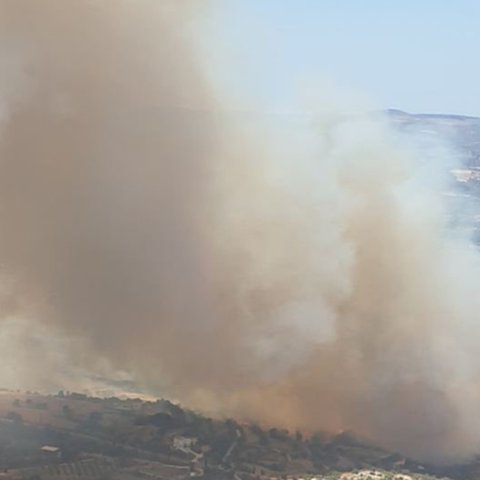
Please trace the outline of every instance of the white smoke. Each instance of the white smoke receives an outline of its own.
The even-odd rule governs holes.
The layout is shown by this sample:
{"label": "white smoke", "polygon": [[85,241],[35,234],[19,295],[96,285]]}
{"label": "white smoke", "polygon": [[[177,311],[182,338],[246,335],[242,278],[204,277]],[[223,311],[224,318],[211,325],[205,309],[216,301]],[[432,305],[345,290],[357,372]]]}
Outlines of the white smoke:
{"label": "white smoke", "polygon": [[7,349],[5,362],[18,364],[18,375],[4,374],[4,381],[18,385],[40,380],[37,359],[44,351],[52,370],[45,388],[59,388],[66,380],[65,365],[80,363],[72,372],[127,372],[152,393],[168,393],[189,405],[295,428],[337,430],[348,429],[385,446],[419,458],[447,462],[466,458],[480,450],[480,432],[476,419],[480,363],[477,359],[479,303],[475,290],[480,264],[477,252],[460,236],[446,235],[446,211],[438,180],[425,182],[425,166],[381,121],[336,93],[324,92],[326,99],[312,115],[279,120],[272,116],[220,114],[222,100],[207,83],[195,51],[183,32],[193,4],[166,2],[163,7],[147,0],[91,3],[71,0],[0,0],[1,61],[0,105],[3,123],[0,157],[0,262],[2,269],[3,338],[23,347]]}

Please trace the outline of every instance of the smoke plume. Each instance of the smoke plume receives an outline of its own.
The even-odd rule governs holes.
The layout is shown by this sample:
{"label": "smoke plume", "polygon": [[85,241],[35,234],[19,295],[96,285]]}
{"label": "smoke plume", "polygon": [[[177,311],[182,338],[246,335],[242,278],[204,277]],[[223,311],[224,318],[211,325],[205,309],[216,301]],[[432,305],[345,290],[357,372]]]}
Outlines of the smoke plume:
{"label": "smoke plume", "polygon": [[222,99],[207,80],[205,64],[189,40],[189,22],[200,13],[194,1],[115,0],[0,0],[0,251],[1,345],[5,346],[2,379],[17,386],[54,388],[77,382],[84,372],[126,372],[151,393],[166,393],[195,408],[299,429],[351,430],[382,445],[419,458],[446,462],[464,459],[480,450],[479,406],[480,364],[478,357],[480,299],[474,290],[480,267],[478,254],[463,240],[446,232],[440,189],[418,187],[415,158],[379,120],[367,115],[345,115],[342,108],[318,108],[314,123],[304,117],[281,121],[222,113]]}

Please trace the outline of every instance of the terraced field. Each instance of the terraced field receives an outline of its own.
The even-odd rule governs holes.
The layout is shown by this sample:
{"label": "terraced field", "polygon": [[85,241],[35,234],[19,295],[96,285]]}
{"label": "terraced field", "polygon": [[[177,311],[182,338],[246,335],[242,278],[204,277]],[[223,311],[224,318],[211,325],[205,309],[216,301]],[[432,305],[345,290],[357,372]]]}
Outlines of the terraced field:
{"label": "terraced field", "polygon": [[68,463],[54,464],[28,469],[23,469],[17,472],[22,478],[40,478],[43,480],[61,480],[65,479],[72,480],[98,480],[115,470],[116,466],[113,461],[106,459],[89,459]]}

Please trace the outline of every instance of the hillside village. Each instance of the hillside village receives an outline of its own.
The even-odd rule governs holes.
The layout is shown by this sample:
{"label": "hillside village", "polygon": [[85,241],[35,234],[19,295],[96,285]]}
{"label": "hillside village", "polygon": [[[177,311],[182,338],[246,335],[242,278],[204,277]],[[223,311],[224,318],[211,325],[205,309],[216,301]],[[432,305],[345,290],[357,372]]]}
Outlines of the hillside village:
{"label": "hillside village", "polygon": [[58,392],[57,396],[5,391],[0,394],[0,479],[19,480],[129,480],[148,479],[181,480],[187,478],[249,480],[315,480],[326,479],[357,480],[415,480],[435,475],[439,477],[475,478],[480,471],[480,463],[442,471],[362,443],[346,433],[332,437],[320,433],[305,439],[301,432],[290,433],[284,430],[240,424],[231,419],[210,419],[165,400],[145,401],[140,399],[94,398],[82,394]]}

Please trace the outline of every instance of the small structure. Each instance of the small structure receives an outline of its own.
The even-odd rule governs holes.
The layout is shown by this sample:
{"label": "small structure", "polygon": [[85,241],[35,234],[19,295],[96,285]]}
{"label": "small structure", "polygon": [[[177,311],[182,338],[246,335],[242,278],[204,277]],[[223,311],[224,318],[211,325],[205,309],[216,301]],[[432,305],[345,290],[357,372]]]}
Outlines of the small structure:
{"label": "small structure", "polygon": [[384,472],[373,470],[362,470],[355,473],[351,472],[342,474],[339,480],[384,480],[385,476]]}
{"label": "small structure", "polygon": [[181,450],[186,449],[190,449],[195,446],[197,442],[196,438],[185,437],[183,436],[178,435],[173,438],[173,448]]}
{"label": "small structure", "polygon": [[21,478],[17,473],[13,471],[12,472],[6,471],[2,471],[4,472],[0,472],[0,479],[3,480],[20,480]]}
{"label": "small structure", "polygon": [[52,446],[48,445],[45,445],[40,448],[40,450],[41,452],[46,455],[50,457],[60,457],[60,451],[59,447]]}
{"label": "small structure", "polygon": [[13,470],[11,471],[8,469],[4,469],[4,470],[0,472],[0,479],[4,480],[8,479],[9,480],[16,480],[20,478],[17,473]]}

